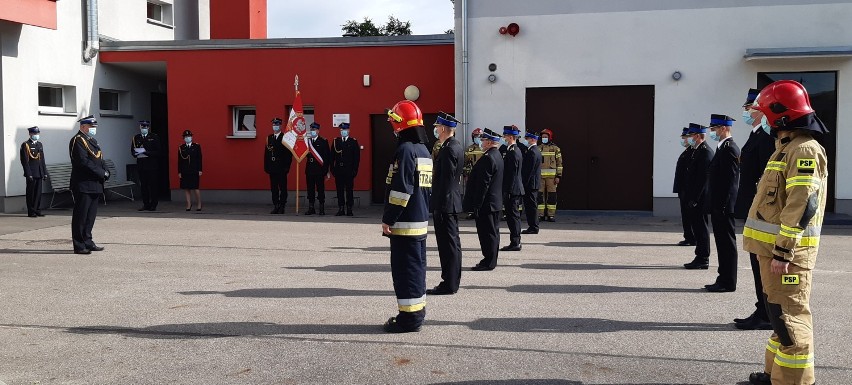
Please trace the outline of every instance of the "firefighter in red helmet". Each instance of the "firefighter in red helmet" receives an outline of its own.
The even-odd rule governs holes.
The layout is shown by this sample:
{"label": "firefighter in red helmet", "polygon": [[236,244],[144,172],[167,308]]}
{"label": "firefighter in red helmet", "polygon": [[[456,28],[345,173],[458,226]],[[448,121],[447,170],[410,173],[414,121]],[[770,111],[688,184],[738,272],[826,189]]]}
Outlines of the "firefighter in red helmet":
{"label": "firefighter in red helmet", "polygon": [[542,155],[541,172],[541,189],[538,198],[538,210],[540,219],[554,222],[556,213],[557,203],[557,198],[556,191],[561,178],[563,169],[561,149],[553,142],[553,132],[549,129],[543,129],[540,135],[540,150]]}
{"label": "firefighter in red helmet", "polygon": [[806,89],[795,81],[784,80],[772,83],[761,91],[752,108],[764,113],[763,129],[777,137],[775,144],[776,148],[761,177],[744,229],[744,249],[758,256],[763,290],[766,297],[766,308],[773,331],[766,346],[764,371],[750,374],[750,384],[810,385],[815,383],[812,316],[809,308],[812,270],[815,266],[827,192],[828,165],[825,150],[815,139],[829,132],[813,111]]}
{"label": "firefighter in red helmet", "polygon": [[391,317],[384,325],[384,331],[392,333],[416,332],[420,330],[425,318],[426,270],[426,245],[432,177],[432,158],[426,146],[427,140],[421,109],[413,102],[406,100],[398,102],[392,109],[387,111],[388,118],[398,139],[398,145],[388,172],[386,202],[382,219],[382,234],[390,238],[392,278],[399,311],[396,317]]}

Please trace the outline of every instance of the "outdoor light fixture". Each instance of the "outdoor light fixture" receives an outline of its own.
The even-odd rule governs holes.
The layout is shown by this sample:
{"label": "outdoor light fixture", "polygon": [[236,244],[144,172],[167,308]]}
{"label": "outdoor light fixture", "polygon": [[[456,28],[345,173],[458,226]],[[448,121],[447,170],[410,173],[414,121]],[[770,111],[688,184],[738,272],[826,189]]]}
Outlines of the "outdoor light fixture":
{"label": "outdoor light fixture", "polygon": [[497,78],[495,74],[489,74],[488,78],[487,78],[489,82],[494,83],[496,82]]}
{"label": "outdoor light fixture", "polygon": [[514,37],[515,36],[519,33],[520,29],[519,25],[516,23],[510,23],[508,26],[499,28],[498,32],[503,35],[508,34]]}
{"label": "outdoor light fixture", "polygon": [[681,72],[679,71],[674,71],[671,76],[673,80],[677,81],[681,80],[682,76],[683,76]]}
{"label": "outdoor light fixture", "polygon": [[404,89],[404,96],[406,100],[413,101],[414,101],[418,100],[420,95],[420,91],[418,87],[414,85],[410,85]]}

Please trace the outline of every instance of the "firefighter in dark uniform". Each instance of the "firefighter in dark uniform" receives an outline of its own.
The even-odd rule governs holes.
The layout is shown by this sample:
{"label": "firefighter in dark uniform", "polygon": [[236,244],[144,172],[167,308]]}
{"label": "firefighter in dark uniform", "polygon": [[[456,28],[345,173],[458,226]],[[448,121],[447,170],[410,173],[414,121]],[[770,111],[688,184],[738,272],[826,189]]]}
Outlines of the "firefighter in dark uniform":
{"label": "firefighter in dark uniform", "polygon": [[806,89],[799,83],[788,79],[772,83],[763,89],[752,107],[763,112],[764,120],[777,138],[776,148],[761,178],[744,227],[744,250],[758,255],[767,312],[774,331],[765,345],[764,370],[751,375],[748,381],[752,384],[810,385],[815,383],[813,325],[810,303],[812,274],[817,258],[828,190],[828,161],[825,150],[817,141],[829,132],[814,112]]}
{"label": "firefighter in dark uniform", "polygon": [[457,125],[461,122],[449,115],[445,114],[438,117],[434,125],[438,140],[442,143],[434,165],[431,202],[435,232],[435,236],[441,264],[442,275],[442,282],[433,289],[426,290],[429,295],[442,295],[453,294],[458,291],[460,282],[462,255],[458,224],[458,214],[463,212],[462,205],[460,179],[464,160],[464,151],[462,145],[455,137]]}
{"label": "firefighter in dark uniform", "polygon": [[[772,154],[775,150],[775,141],[762,127],[763,113],[751,107],[759,93],[758,89],[749,89],[746,101],[743,105],[743,119],[751,130],[748,139],[741,149],[740,166],[740,180],[735,211],[735,216],[739,219],[747,218],[748,210],[756,194],[756,188],[759,180]],[[755,304],[756,310],[746,318],[734,318],[736,328],[746,330],[772,330],[766,310],[758,258],[756,254],[749,253],[751,268],[755,285],[756,300]]]}
{"label": "firefighter in dark uniform", "polygon": [[41,211],[42,182],[47,178],[47,174],[43,146],[40,140],[40,129],[36,126],[28,128],[30,138],[21,145],[20,152],[20,156],[26,182],[26,201],[28,217],[40,217],[44,216]]}
{"label": "firefighter in dark uniform", "polygon": [[382,219],[382,233],[390,239],[392,279],[398,304],[398,315],[389,319],[384,325],[384,331],[392,333],[415,332],[420,330],[425,318],[426,268],[426,244],[433,163],[428,149],[426,132],[423,126],[422,112],[414,102],[406,100],[398,102],[388,113],[389,120],[398,139],[398,145],[389,169],[386,202]]}
{"label": "firefighter in dark uniform", "polygon": [[[310,125],[308,145],[314,150],[309,151],[306,157],[305,173],[307,184],[307,196],[309,203],[309,207],[304,215],[312,215],[314,214],[325,215],[324,207],[325,201],[325,181],[328,177],[329,172],[330,158],[328,141],[319,135],[320,125],[315,122]],[[319,210],[315,210],[315,201],[319,199]]]}
{"label": "firefighter in dark uniform", "polygon": [[694,148],[688,144],[687,140],[689,128],[684,126],[681,136],[681,145],[686,148],[679,156],[677,161],[674,182],[673,192],[677,194],[680,205],[681,220],[683,229],[683,240],[677,243],[678,246],[696,246],[695,238],[692,230],[689,212],[688,201],[686,194],[687,168],[692,158]]}
{"label": "firefighter in dark uniform", "polygon": [[91,115],[79,120],[80,127],[79,132],[69,141],[69,153],[72,165],[70,185],[74,200],[74,206],[72,216],[72,238],[74,253],[79,254],[89,254],[93,251],[101,251],[105,249],[95,244],[92,238],[92,231],[97,215],[97,200],[104,190],[104,182],[111,176],[106,166],[102,152],[95,138],[97,127],[97,120]]}
{"label": "firefighter in dark uniform", "polygon": [[[465,187],[473,166],[484,153],[481,147],[481,141],[480,136],[482,133],[482,128],[477,128],[472,131],[471,138],[472,143],[465,149],[465,158],[463,172],[463,179],[462,183]],[[474,213],[468,213],[465,219],[469,220],[474,219]]]}
{"label": "firefighter in dark uniform", "polygon": [[354,202],[354,180],[357,175],[360,162],[360,146],[355,138],[350,137],[350,123],[345,122],[339,124],[340,136],[333,141],[332,161],[331,172],[335,179],[337,192],[338,210],[335,216],[354,216],[352,209]]}
{"label": "firefighter in dark uniform", "polygon": [[537,144],[539,137],[531,132],[525,133],[526,149],[523,155],[523,160],[521,172],[524,190],[523,205],[528,227],[520,233],[525,234],[539,234],[539,217],[537,212],[538,196],[541,185],[541,170],[542,156]]}
{"label": "firefighter in dark uniform", "polygon": [[715,154],[709,166],[709,185],[711,216],[711,220],[719,264],[718,269],[718,275],[714,283],[704,287],[708,292],[732,292],[736,290],[738,251],[735,232],[734,208],[737,197],[740,169],[739,163],[740,151],[731,134],[731,128],[736,120],[726,115],[712,114],[710,120],[710,135],[713,140],[718,142]]}
{"label": "firefighter in dark uniform", "polygon": [[143,120],[139,122],[140,133],[135,135],[131,141],[130,153],[137,161],[137,168],[142,196],[143,206],[137,211],[155,211],[158,205],[159,157],[161,153],[161,143],[159,137],[154,133],[150,133],[150,121]]}
{"label": "firefighter in dark uniform", "polygon": [[271,120],[273,133],[268,136],[266,141],[264,153],[264,170],[269,176],[273,207],[269,214],[284,214],[288,198],[288,176],[292,163],[292,153],[282,142],[283,136],[281,129],[282,119],[277,117]]}
{"label": "firefighter in dark uniform", "polygon": [[496,267],[499,250],[500,236],[499,229],[500,215],[503,204],[503,179],[504,165],[502,157],[499,152],[500,142],[500,135],[486,128],[481,135],[482,147],[484,154],[474,165],[465,187],[465,192],[463,200],[463,209],[467,212],[474,213],[478,238],[482,249],[483,259],[470,270],[477,271],[485,271],[492,270]]}
{"label": "firefighter in dark uniform", "polygon": [[503,138],[505,142],[506,150],[503,156],[504,167],[503,186],[503,202],[507,225],[510,231],[510,244],[501,248],[500,251],[520,251],[522,247],[521,242],[521,225],[519,209],[524,195],[524,189],[521,172],[521,168],[523,155],[516,142],[520,132],[516,126],[504,126],[503,133]]}
{"label": "firefighter in dark uniform", "polygon": [[710,249],[709,238],[710,225],[709,214],[709,206],[708,177],[709,165],[713,156],[713,151],[706,142],[707,127],[690,122],[688,134],[688,143],[694,150],[692,157],[687,168],[686,195],[691,226],[696,239],[695,256],[691,262],[684,264],[685,269],[708,269]]}

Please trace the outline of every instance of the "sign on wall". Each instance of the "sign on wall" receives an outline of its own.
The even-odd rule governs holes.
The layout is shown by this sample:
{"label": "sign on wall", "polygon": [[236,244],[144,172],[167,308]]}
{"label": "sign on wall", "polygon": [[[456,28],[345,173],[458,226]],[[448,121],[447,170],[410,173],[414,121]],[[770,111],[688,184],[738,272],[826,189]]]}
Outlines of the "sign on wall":
{"label": "sign on wall", "polygon": [[350,123],[350,114],[333,114],[332,122],[333,126],[333,127],[337,127],[342,123]]}

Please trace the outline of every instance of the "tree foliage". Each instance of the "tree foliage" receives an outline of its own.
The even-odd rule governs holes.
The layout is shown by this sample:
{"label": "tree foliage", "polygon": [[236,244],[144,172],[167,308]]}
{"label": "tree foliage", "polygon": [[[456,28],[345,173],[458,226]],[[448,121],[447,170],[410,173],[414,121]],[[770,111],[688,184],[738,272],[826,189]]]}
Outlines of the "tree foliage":
{"label": "tree foliage", "polygon": [[412,35],[410,21],[403,22],[391,15],[390,15],[386,24],[378,28],[369,17],[364,17],[362,23],[355,20],[348,20],[341,26],[344,36],[391,36]]}

